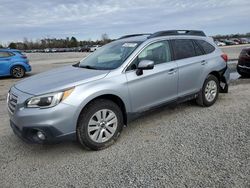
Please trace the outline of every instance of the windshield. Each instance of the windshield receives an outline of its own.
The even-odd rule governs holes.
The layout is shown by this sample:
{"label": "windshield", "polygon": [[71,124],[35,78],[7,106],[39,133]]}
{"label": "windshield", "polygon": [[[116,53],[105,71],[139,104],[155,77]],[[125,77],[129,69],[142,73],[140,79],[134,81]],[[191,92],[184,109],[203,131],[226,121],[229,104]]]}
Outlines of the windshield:
{"label": "windshield", "polygon": [[122,65],[122,64],[135,49],[136,49],[140,42],[132,42],[116,41],[111,43],[110,43],[102,47],[90,55],[86,58],[80,61],[79,66],[79,67],[92,69],[107,70],[115,69]]}

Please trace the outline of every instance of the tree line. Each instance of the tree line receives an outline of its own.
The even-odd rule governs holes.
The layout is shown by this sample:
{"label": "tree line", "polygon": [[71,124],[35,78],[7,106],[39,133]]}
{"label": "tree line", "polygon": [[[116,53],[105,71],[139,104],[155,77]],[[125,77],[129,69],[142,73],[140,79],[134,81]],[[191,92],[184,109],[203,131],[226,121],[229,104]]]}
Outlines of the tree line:
{"label": "tree line", "polygon": [[71,38],[69,37],[64,38],[66,39],[49,38],[45,38],[38,40],[35,41],[24,38],[22,42],[12,42],[8,44],[10,45],[4,46],[0,44],[0,48],[2,48],[7,47],[12,49],[27,50],[37,49],[56,48],[67,48],[82,47],[88,45],[88,46],[95,45],[103,45],[108,43],[112,41],[107,34],[102,34],[101,39],[99,40],[94,41],[92,40],[86,40],[80,41],[82,40],[77,40],[77,38],[73,36]]}
{"label": "tree line", "polygon": [[[82,47],[87,45],[91,46],[92,45],[103,45],[108,43],[112,41],[106,33],[105,33],[101,35],[101,39],[99,40],[94,41],[90,40],[86,40],[80,41],[76,39],[73,35],[70,39],[70,37],[66,37],[65,39],[49,38],[45,38],[40,40],[33,41],[26,38],[24,38],[22,42],[12,42],[8,45],[6,46],[2,46],[0,42],[0,48],[8,47],[9,48],[23,50],[41,49],[52,48],[67,48]],[[215,39],[220,39],[239,38],[250,38],[250,33],[245,33],[247,34],[235,34],[223,35],[219,35],[211,36]]]}
{"label": "tree line", "polygon": [[216,35],[212,37],[215,39],[223,39],[238,38],[250,38],[250,32],[245,34],[241,34],[237,33],[239,34],[235,34],[221,35]]}

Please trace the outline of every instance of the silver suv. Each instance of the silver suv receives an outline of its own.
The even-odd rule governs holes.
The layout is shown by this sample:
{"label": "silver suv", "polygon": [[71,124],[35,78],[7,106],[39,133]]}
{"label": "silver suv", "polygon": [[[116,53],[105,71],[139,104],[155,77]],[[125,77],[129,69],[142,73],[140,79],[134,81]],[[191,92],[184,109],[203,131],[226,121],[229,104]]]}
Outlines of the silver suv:
{"label": "silver suv", "polygon": [[28,142],[43,143],[76,139],[86,148],[97,150],[104,148],[112,144],[119,136],[124,126],[130,121],[146,111],[166,104],[182,102],[188,100],[196,100],[199,105],[208,107],[214,104],[218,97],[219,92],[228,92],[229,70],[227,66],[227,56],[221,52],[212,40],[201,31],[188,30],[180,31],[173,30],[157,32],[153,34],[147,34],[127,35],[102,47],[75,65],[52,70],[48,72],[42,73],[23,80],[11,87],[8,96],[8,108],[11,126],[16,134]]}

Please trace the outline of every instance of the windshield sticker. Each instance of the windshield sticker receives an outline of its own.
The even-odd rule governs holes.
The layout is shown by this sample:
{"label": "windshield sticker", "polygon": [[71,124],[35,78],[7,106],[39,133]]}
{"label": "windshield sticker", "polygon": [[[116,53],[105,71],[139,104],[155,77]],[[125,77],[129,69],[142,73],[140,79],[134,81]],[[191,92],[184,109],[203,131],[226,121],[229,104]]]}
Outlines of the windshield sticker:
{"label": "windshield sticker", "polygon": [[137,46],[137,43],[125,43],[121,46],[124,47],[126,47],[133,48]]}

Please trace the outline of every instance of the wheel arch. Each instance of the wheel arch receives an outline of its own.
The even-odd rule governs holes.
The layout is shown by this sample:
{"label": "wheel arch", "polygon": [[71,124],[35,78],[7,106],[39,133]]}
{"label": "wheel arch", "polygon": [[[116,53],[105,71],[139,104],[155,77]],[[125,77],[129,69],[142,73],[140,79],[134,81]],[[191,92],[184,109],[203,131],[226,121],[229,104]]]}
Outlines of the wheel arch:
{"label": "wheel arch", "polygon": [[[226,70],[227,69],[223,69],[219,71],[213,71],[207,75],[213,75],[218,79],[219,85],[220,93],[228,93],[228,83],[225,77],[226,76],[223,76]],[[222,82],[224,85],[221,85]]]}
{"label": "wheel arch", "polygon": [[15,67],[22,67],[26,73],[26,69],[25,66],[20,63],[14,63],[12,64],[11,64],[10,68],[9,66],[10,74],[11,74],[12,69]]}
{"label": "wheel arch", "polygon": [[[79,119],[80,116],[82,112],[86,107],[88,105],[92,102],[99,99],[105,99],[109,100],[113,102],[119,106],[122,112],[123,116],[124,125],[127,125],[127,111],[126,106],[124,102],[118,95],[112,94],[104,94],[97,96],[88,101],[81,110],[78,116],[78,119]],[[78,121],[77,119],[77,123]]]}
{"label": "wheel arch", "polygon": [[18,67],[18,66],[23,68],[26,73],[26,69],[25,66],[19,63],[14,63],[10,65],[12,66],[9,67],[9,74],[11,75],[12,74],[12,70],[14,67]]}
{"label": "wheel arch", "polygon": [[219,72],[217,71],[213,71],[208,74],[209,75],[213,75],[217,78],[220,83],[221,79],[221,76]]}

